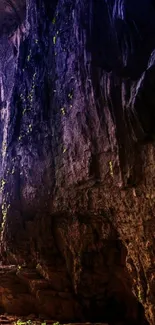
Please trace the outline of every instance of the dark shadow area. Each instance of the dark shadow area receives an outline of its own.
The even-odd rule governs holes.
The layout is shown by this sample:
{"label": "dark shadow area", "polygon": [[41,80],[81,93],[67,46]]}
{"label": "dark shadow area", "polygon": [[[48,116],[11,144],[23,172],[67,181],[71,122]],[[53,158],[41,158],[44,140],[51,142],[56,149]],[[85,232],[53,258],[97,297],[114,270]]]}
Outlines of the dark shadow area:
{"label": "dark shadow area", "polygon": [[[118,234],[104,213],[102,220],[102,225],[106,230],[109,225],[111,232],[111,237],[108,239],[101,239],[101,224],[97,222],[93,225],[90,214],[77,215],[71,222],[73,216],[65,214],[55,214],[53,217],[53,221],[52,225],[54,241],[57,245],[57,249],[62,259],[67,271],[72,284],[72,292],[80,307],[81,307],[82,315],[80,321],[96,323],[97,322],[106,323],[109,325],[149,325],[145,317],[143,306],[134,295],[132,291],[132,279],[126,266],[127,250],[122,241],[118,239]],[[67,225],[70,219],[71,223],[76,221],[77,219],[81,225],[85,225],[87,229],[84,236],[89,238],[89,243],[88,248],[80,252],[80,258],[81,271],[77,287],[77,291],[75,295],[73,286],[74,258],[69,247],[66,246],[60,231],[57,232],[57,229],[63,229],[67,237]],[[63,254],[65,250],[67,253]]]}
{"label": "dark shadow area", "polygon": [[1,0],[0,3],[0,37],[3,35],[10,36],[14,33],[17,28],[21,25],[26,16],[26,0]]}
{"label": "dark shadow area", "polygon": [[[155,1],[136,1],[122,0],[119,5],[116,0],[104,1],[106,0],[97,1],[93,0],[92,17],[92,29],[91,40],[89,43],[89,49],[92,55],[91,70],[91,77],[97,112],[102,130],[109,121],[109,116],[104,108],[107,107],[113,123],[116,127],[116,136],[119,147],[119,155],[122,177],[125,187],[134,183],[136,184],[141,181],[141,149],[143,145],[155,142],[154,120],[155,116],[154,109],[155,104],[154,95],[155,53],[154,55],[155,43]],[[129,163],[131,167],[133,162],[132,175],[128,175]],[[137,156],[137,143],[141,145],[139,152],[139,156]],[[128,178],[128,185],[126,181],[126,174]],[[109,133],[107,129],[107,137]]]}
{"label": "dark shadow area", "polygon": [[118,301],[117,297],[113,296],[108,299],[106,304],[103,309],[100,302],[100,304],[97,304],[95,300],[91,302],[91,317],[88,317],[90,322],[105,322],[109,324],[110,325],[115,325],[119,324],[124,325],[149,325],[149,324],[146,319],[144,314],[144,310],[141,304],[136,302],[136,299],[135,302],[135,307],[137,304],[137,319],[133,319],[132,315],[127,318],[126,315],[128,307],[125,301]]}
{"label": "dark shadow area", "polygon": [[[81,277],[81,284],[79,288],[80,295],[78,299],[83,307],[83,313],[85,320],[93,323],[98,322],[106,323],[110,325],[146,325],[150,324],[146,320],[143,307],[132,293],[132,283],[125,265],[126,255],[126,249],[119,240],[114,240],[107,244],[106,250],[102,250],[99,252],[84,253],[82,262],[83,268],[83,273]],[[93,266],[99,264],[101,260],[106,261],[101,265],[100,263],[99,270]],[[88,283],[92,283],[93,287],[93,290],[89,287]],[[88,297],[84,297],[84,289]],[[105,283],[103,280],[105,277]]]}
{"label": "dark shadow area", "polygon": [[93,58],[93,65],[101,68],[108,72],[113,71],[118,75],[125,78],[129,77],[135,80],[139,78],[141,74],[147,67],[148,60],[152,51],[155,47],[155,8],[152,0],[147,1],[143,0],[132,1],[126,0],[120,2],[122,3],[117,4],[117,0],[113,1],[114,0],[105,1],[103,0],[99,1],[93,0],[93,11],[92,42],[91,47]]}
{"label": "dark shadow area", "polygon": [[47,16],[51,22],[53,20],[56,8],[58,1],[59,0],[55,0],[49,1],[50,0],[45,0],[45,7]]}
{"label": "dark shadow area", "polygon": [[[79,301],[82,301],[83,306],[84,320],[87,321],[94,323],[97,322],[106,323],[109,325],[118,325],[116,324],[123,325],[149,325],[145,317],[144,310],[143,306],[137,301],[135,297],[131,295],[131,297],[126,296],[126,292],[124,292],[124,294],[120,300],[119,297],[119,293],[114,295],[109,296],[105,302],[105,297],[102,298],[104,299],[91,298],[89,301],[89,308],[85,303],[82,296],[79,299]],[[132,309],[133,313],[129,314],[129,312],[131,300],[132,300],[132,305],[134,304],[135,309]]]}

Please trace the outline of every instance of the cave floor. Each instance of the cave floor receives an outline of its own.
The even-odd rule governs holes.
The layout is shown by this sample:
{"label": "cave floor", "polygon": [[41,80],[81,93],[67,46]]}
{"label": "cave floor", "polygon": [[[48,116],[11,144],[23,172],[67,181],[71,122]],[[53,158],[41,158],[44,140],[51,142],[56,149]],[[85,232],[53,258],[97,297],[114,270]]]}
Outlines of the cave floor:
{"label": "cave floor", "polygon": [[[57,311],[58,306],[55,302],[62,304],[66,302],[64,298],[68,299],[72,308],[72,297],[70,292],[64,290],[64,292],[59,292],[60,290],[55,291],[49,287],[49,282],[41,275],[37,269],[27,269],[27,267],[20,267],[16,265],[0,265],[0,325],[6,324],[19,325],[67,325],[65,321],[61,323],[57,322],[57,317],[52,318],[51,313],[57,315]],[[123,316],[123,305],[120,317],[122,320],[114,319],[108,320],[108,316],[104,317],[107,322],[102,322],[102,318],[96,322],[93,316],[92,322],[88,321],[84,323],[77,322],[77,317],[74,322],[67,324],[69,325],[134,325],[138,322],[134,323],[130,320],[126,321]],[[53,283],[55,286],[56,280],[64,279],[64,273],[59,272],[59,277],[56,278],[52,268]],[[65,316],[70,314],[70,305],[63,310]],[[149,324],[146,322],[141,320],[138,324],[139,325]],[[112,316],[113,305],[111,305],[110,313]],[[38,291],[40,296],[42,300],[38,300]],[[98,314],[95,310],[95,313],[98,318]],[[48,308],[44,308],[47,304]],[[44,312],[45,309],[49,312]],[[94,309],[94,303],[92,307]],[[73,321],[74,317],[72,317]]]}
{"label": "cave floor", "polygon": [[[41,319],[39,318],[35,318],[35,316],[31,315],[30,315],[27,317],[20,317],[4,314],[5,315],[0,315],[0,325],[61,325],[60,323],[52,320]],[[91,323],[88,322],[84,323],[76,323],[62,324],[65,325],[93,325],[91,324],[100,325],[109,325],[106,323]]]}

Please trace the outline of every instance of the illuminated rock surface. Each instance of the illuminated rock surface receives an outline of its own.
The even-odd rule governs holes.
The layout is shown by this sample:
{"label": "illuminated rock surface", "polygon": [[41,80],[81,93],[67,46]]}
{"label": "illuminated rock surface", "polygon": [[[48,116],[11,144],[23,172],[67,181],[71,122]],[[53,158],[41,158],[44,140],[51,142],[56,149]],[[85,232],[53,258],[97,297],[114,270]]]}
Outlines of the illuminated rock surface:
{"label": "illuminated rock surface", "polygon": [[16,315],[45,314],[52,319],[63,322],[103,322],[116,325],[155,325],[155,253],[154,249],[155,227],[155,166],[154,162],[155,154],[154,146],[155,132],[155,85],[155,1],[125,0],[93,0],[29,0],[26,13],[21,2],[14,2],[17,12],[4,6],[0,9],[3,13],[0,28],[0,165],[1,191],[0,195],[1,211],[1,258],[4,264],[17,266],[9,271],[2,267],[0,281],[0,301],[1,311]]}

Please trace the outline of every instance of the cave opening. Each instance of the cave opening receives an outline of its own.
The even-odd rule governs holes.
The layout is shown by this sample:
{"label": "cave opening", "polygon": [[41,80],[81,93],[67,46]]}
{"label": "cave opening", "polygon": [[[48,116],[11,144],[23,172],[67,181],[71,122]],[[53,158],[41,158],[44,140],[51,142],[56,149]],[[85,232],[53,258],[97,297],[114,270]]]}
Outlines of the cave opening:
{"label": "cave opening", "polygon": [[[149,324],[146,319],[143,306],[134,295],[132,291],[132,283],[125,264],[127,254],[126,249],[120,240],[114,240],[107,243],[106,248],[97,253],[95,252],[84,253],[82,263],[84,270],[81,279],[81,285],[79,288],[80,295],[79,300],[83,307],[83,312],[85,320],[94,323],[96,322],[101,323],[105,323],[109,325],[147,325]],[[96,266],[100,267],[98,270]]]}
{"label": "cave opening", "polygon": [[[145,316],[144,309],[141,303],[137,301],[134,296],[128,297],[124,291],[124,297],[118,299],[118,292],[110,296],[105,300],[104,298],[100,299],[96,297],[90,299],[89,306],[84,303],[83,302],[84,320],[93,323],[97,322],[98,323],[105,323],[109,325],[149,325],[149,324]],[[80,302],[84,298],[80,297]]]}
{"label": "cave opening", "polygon": [[118,301],[117,296],[111,296],[107,301],[105,305],[103,306],[101,301],[95,301],[95,299],[92,299],[90,306],[89,316],[87,315],[86,319],[92,323],[97,322],[107,323],[109,325],[149,325],[145,317],[143,306],[138,302],[137,302],[135,298],[135,304],[136,318],[135,316],[131,314],[127,316],[128,312],[128,304],[124,296],[124,301]]}

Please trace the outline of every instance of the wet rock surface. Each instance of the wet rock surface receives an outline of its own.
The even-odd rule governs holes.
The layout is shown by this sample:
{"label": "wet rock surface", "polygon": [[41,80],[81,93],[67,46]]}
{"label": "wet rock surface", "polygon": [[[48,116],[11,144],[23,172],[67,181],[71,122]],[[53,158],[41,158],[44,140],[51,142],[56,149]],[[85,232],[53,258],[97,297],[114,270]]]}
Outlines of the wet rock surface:
{"label": "wet rock surface", "polygon": [[20,315],[43,312],[53,319],[64,322],[82,321],[105,322],[109,324],[138,325],[155,324],[154,248],[154,198],[154,155],[154,90],[155,8],[154,1],[126,1],[108,1],[59,0],[55,1],[41,0],[29,0],[20,22],[15,18],[15,29],[6,22],[9,32],[2,32],[0,43],[0,174],[1,182],[0,193],[1,215],[1,258],[6,265],[16,264],[15,269],[1,270],[0,289],[0,305],[3,312]]}

